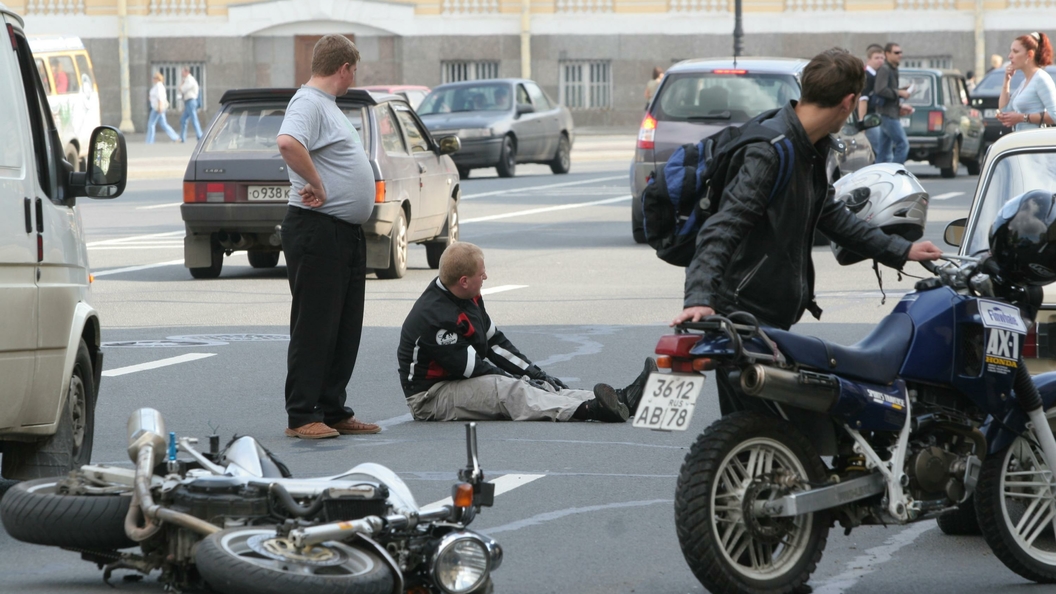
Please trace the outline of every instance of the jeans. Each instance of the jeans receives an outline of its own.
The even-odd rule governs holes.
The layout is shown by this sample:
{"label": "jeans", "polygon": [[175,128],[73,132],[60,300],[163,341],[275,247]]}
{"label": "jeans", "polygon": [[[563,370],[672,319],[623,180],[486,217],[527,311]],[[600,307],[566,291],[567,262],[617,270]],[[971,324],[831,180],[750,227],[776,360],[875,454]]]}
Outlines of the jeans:
{"label": "jeans", "polygon": [[181,128],[180,137],[181,142],[185,142],[188,122],[188,119],[192,123],[197,139],[202,138],[202,132],[197,114],[197,110],[199,105],[199,100],[196,98],[184,101],[184,110],[180,120],[180,124]]}
{"label": "jeans", "polygon": [[880,127],[876,127],[865,129],[865,134],[871,145],[875,155],[875,162],[879,163],[884,161],[881,161],[880,146],[882,142],[882,133]]}
{"label": "jeans", "polygon": [[877,155],[876,162],[904,163],[909,153],[908,139],[899,119],[881,115],[882,123],[880,127],[881,135],[880,150],[876,151]]}
{"label": "jeans", "polygon": [[160,122],[163,130],[173,142],[179,140],[179,138],[175,131],[167,122],[165,115],[156,111],[152,108],[148,119],[145,142],[148,144],[154,143],[156,129],[156,125]]}

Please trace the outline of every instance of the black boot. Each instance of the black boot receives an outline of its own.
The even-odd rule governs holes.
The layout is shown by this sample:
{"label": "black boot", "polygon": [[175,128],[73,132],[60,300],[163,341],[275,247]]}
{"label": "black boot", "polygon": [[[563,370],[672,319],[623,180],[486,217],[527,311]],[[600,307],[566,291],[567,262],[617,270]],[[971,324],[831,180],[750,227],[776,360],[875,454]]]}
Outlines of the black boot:
{"label": "black boot", "polygon": [[655,360],[650,357],[645,360],[644,368],[642,372],[631,384],[624,388],[616,390],[619,400],[628,408],[630,416],[634,416],[642,397],[644,388],[650,374],[658,370]]}
{"label": "black boot", "polygon": [[626,406],[619,399],[616,389],[606,384],[597,384],[593,390],[595,398],[587,401],[582,405],[587,419],[613,423],[625,423],[629,416],[629,412]]}

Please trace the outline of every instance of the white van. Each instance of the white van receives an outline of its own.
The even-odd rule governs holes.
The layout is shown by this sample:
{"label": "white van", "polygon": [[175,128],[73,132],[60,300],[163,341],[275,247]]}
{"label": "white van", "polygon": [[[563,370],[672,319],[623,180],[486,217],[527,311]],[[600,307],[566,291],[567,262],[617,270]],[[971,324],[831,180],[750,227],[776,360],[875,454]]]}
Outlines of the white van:
{"label": "white van", "polygon": [[88,149],[88,141],[93,130],[101,124],[99,96],[91,60],[80,38],[55,36],[29,36],[28,40],[35,59],[35,63],[52,113],[52,118],[57,127],[67,161],[74,165],[76,171],[83,171]]}
{"label": "white van", "polygon": [[94,412],[102,366],[99,317],[90,303],[90,277],[81,216],[75,205],[77,197],[113,198],[123,193],[128,159],[123,135],[116,128],[98,127],[86,137],[88,173],[73,172],[48,106],[46,92],[19,17],[0,3],[0,31],[5,47],[14,47],[14,51],[0,51],[0,106],[4,132],[0,150],[0,472],[4,477],[22,479],[62,475],[75,466],[90,462],[94,428]]}

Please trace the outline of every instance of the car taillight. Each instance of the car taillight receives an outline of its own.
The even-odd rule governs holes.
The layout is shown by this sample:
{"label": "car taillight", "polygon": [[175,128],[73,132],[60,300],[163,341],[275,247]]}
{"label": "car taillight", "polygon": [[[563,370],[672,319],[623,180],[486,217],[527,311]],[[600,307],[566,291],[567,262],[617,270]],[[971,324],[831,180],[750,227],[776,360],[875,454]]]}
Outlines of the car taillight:
{"label": "car taillight", "polygon": [[1022,357],[1027,358],[1038,358],[1037,324],[1033,324],[1029,329],[1026,337],[1024,341],[1024,345],[1022,351]]}
{"label": "car taillight", "polygon": [[12,24],[7,24],[7,29],[13,50],[17,51],[17,43],[15,35]]}
{"label": "car taillight", "polygon": [[386,188],[385,181],[376,181],[375,186],[375,203],[382,203],[385,201],[386,193]]}
{"label": "car taillight", "polygon": [[748,71],[743,69],[717,69],[712,71],[713,74],[724,75],[744,75],[748,73]]}
{"label": "car taillight", "polygon": [[931,132],[941,131],[943,127],[943,111],[930,111],[928,115],[928,131]]}
{"label": "car taillight", "polygon": [[647,114],[642,121],[637,143],[637,148],[650,150],[655,148],[654,139],[655,131],[657,124],[656,120],[651,114]]}
{"label": "car taillight", "polygon": [[236,184],[232,183],[212,182],[184,182],[184,203],[211,202],[235,202]]}

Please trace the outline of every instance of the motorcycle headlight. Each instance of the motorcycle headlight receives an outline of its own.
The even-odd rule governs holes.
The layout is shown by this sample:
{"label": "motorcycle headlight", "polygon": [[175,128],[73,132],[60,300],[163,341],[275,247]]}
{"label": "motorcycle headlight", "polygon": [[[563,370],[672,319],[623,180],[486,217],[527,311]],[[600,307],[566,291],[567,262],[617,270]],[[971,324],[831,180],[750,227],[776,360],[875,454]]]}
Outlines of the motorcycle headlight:
{"label": "motorcycle headlight", "polygon": [[480,586],[488,576],[491,568],[491,557],[487,545],[476,535],[463,532],[454,532],[443,536],[437,548],[433,563],[433,575],[438,586],[447,594],[462,594],[471,592]]}
{"label": "motorcycle headlight", "polygon": [[480,128],[476,129],[461,129],[457,131],[457,136],[464,139],[475,138],[483,138],[492,136],[492,132],[490,128]]}

